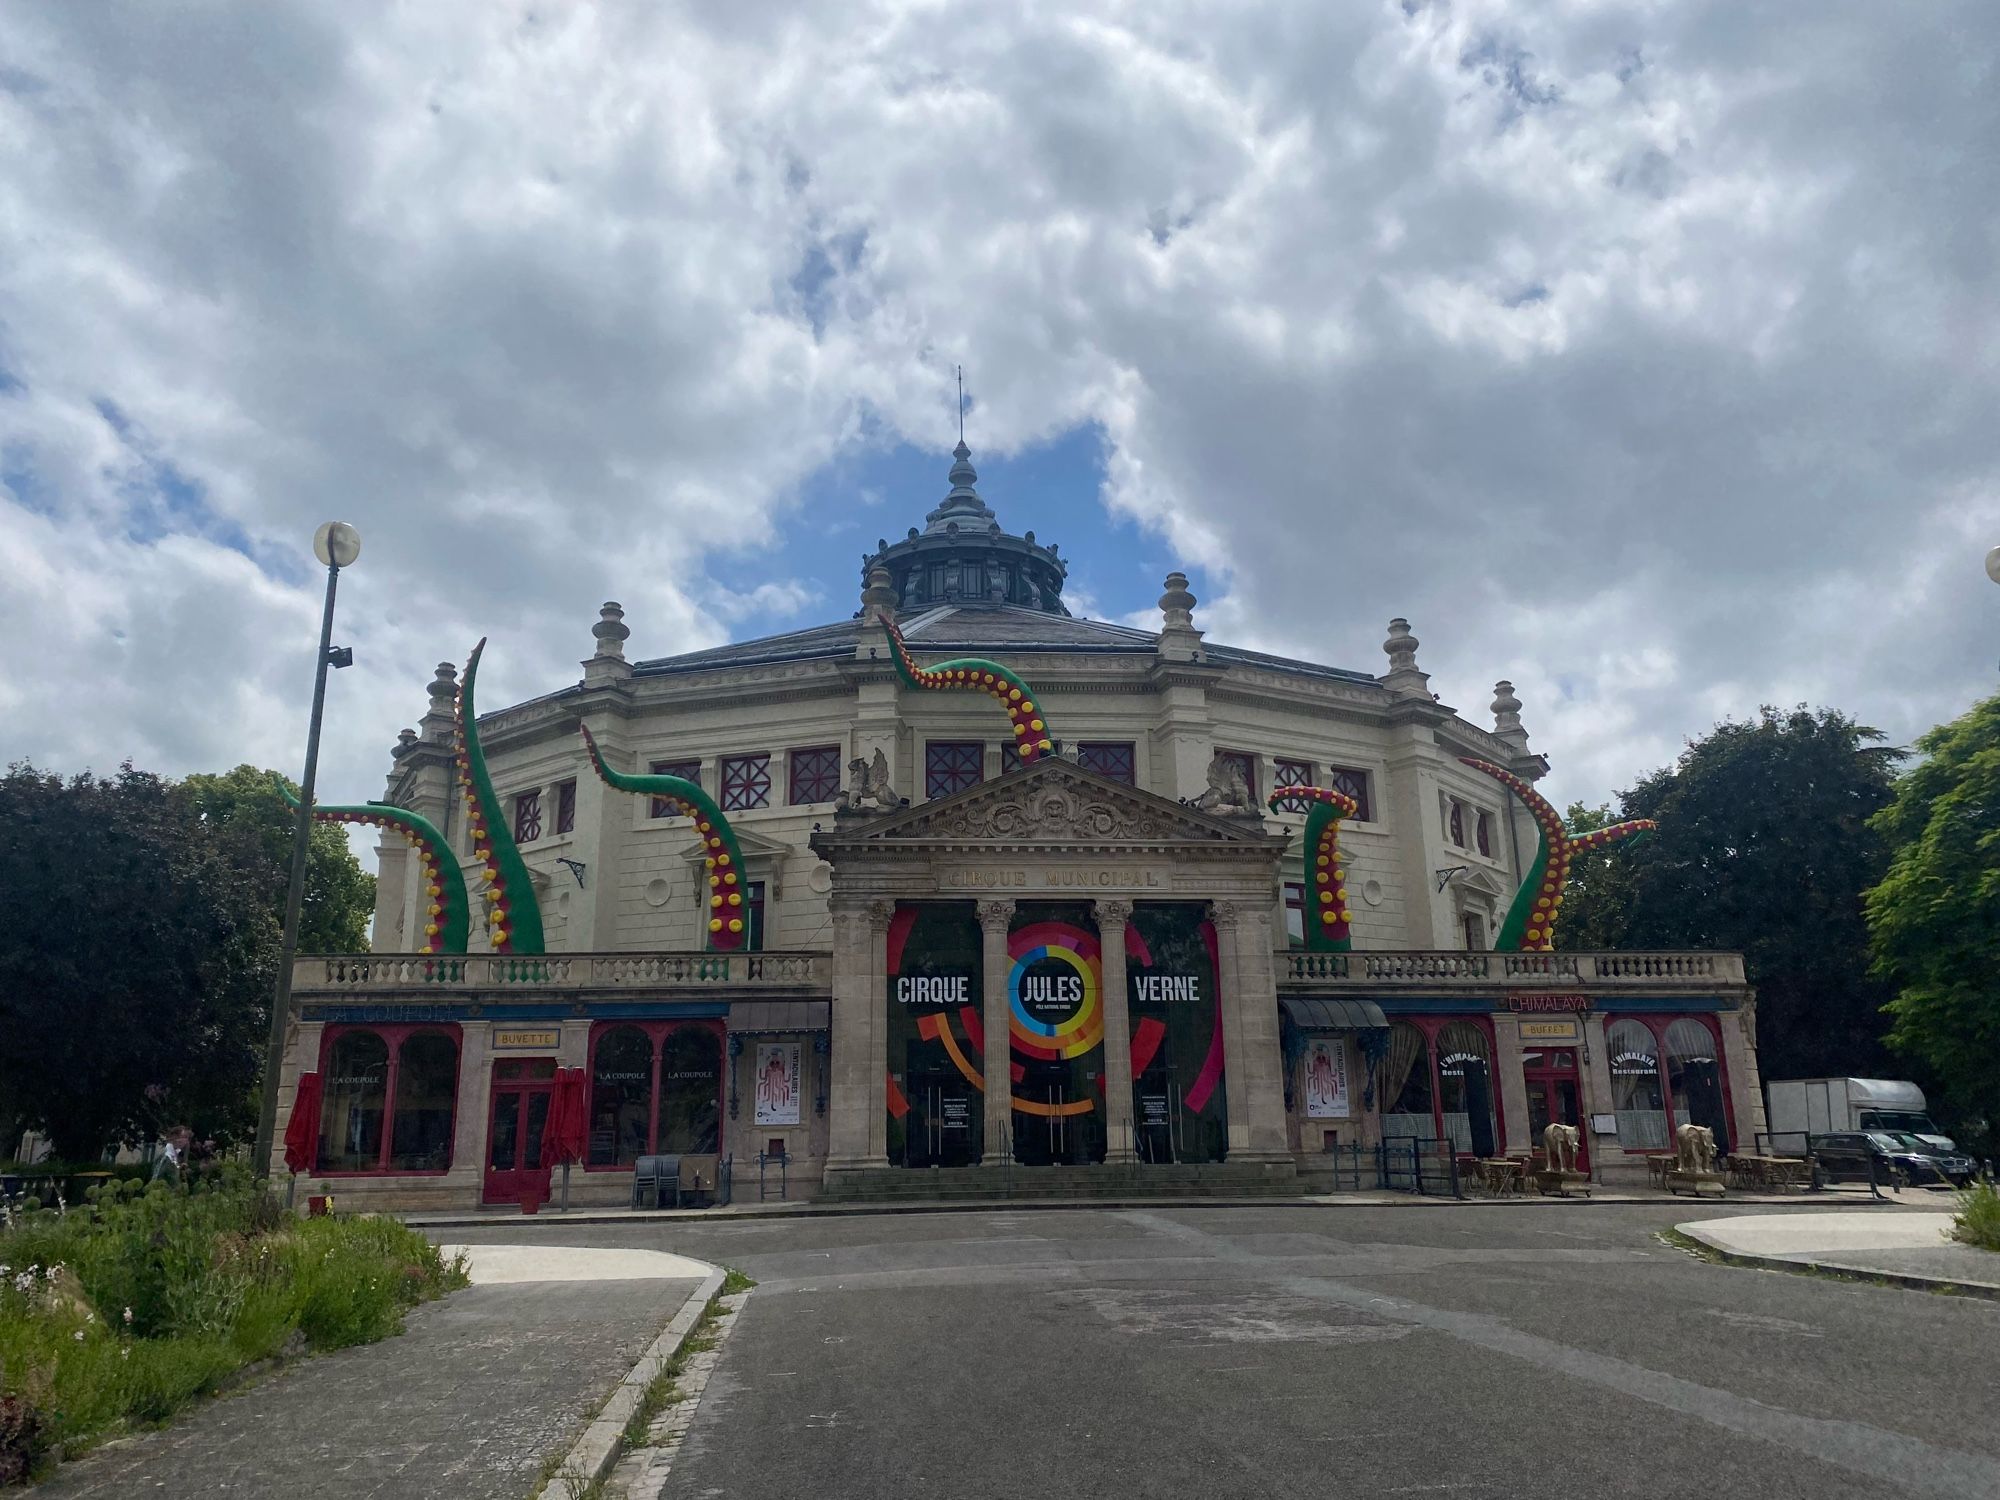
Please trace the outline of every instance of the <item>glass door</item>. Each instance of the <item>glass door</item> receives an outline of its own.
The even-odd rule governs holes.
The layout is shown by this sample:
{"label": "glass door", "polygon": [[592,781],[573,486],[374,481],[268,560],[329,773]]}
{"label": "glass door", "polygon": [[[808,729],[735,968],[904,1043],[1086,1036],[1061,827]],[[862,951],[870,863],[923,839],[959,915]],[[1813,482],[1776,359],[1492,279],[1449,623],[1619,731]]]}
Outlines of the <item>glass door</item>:
{"label": "glass door", "polygon": [[983,1107],[978,1093],[956,1069],[923,1068],[914,1044],[907,1084],[908,1107],[905,1164],[914,1167],[960,1167],[976,1164],[979,1154],[977,1142]]}
{"label": "glass door", "polygon": [[1551,1122],[1574,1126],[1578,1134],[1577,1171],[1590,1172],[1590,1137],[1581,1109],[1580,1077],[1574,1048],[1541,1048],[1523,1053],[1523,1068],[1528,1107],[1531,1150],[1541,1151],[1544,1130]]}
{"label": "glass door", "polygon": [[553,1091],[554,1059],[507,1060],[495,1064],[490,1103],[488,1143],[482,1201],[488,1203],[517,1203],[532,1197],[538,1205],[548,1197],[552,1171],[539,1165]]}

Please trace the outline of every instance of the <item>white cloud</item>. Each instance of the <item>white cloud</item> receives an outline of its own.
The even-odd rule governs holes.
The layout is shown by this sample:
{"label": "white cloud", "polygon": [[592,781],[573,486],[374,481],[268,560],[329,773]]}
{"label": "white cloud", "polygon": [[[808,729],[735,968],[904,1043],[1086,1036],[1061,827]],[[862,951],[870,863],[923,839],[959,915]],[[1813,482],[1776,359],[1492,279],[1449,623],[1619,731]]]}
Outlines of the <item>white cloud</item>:
{"label": "white cloud", "polygon": [[428,6],[44,7],[12,13],[0,81],[0,539],[6,546],[3,754],[69,767],[135,758],[165,770],[296,758],[318,578],[299,558],[316,522],[341,514],[367,538],[340,611],[360,667],[336,678],[325,784],[341,796],[370,791],[435,662],[487,632],[494,702],[573,680],[600,599],[624,601],[639,655],[703,644],[744,613],[813,603],[783,579],[734,595],[715,580],[716,559],[769,543],[807,476],[858,443],[944,431],[955,361],[978,368],[982,443],[1002,449],[1097,422],[1107,443],[1106,504],[1212,577],[1198,618],[1215,638],[1379,669],[1382,622],[1409,615],[1443,698],[1480,717],[1494,678],[1513,678],[1560,795],[1605,796],[1724,712],[1803,695],[1840,704],[1906,738],[1992,686],[1994,606],[1978,558],[2000,529],[1996,402],[1994,27],[1977,0],[1910,13],[1853,3],[1762,13],[1727,4],[1290,6],[1086,5],[1028,12],[897,5],[630,9],[443,1]]}

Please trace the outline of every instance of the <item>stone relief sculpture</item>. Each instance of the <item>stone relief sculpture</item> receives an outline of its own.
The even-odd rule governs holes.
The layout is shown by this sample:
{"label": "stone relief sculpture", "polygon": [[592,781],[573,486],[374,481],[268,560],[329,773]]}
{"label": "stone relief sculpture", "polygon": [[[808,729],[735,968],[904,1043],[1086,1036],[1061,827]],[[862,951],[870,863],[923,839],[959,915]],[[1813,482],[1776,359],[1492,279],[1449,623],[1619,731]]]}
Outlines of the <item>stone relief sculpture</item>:
{"label": "stone relief sculpture", "polygon": [[1253,810],[1251,795],[1247,781],[1238,765],[1219,751],[1213,755],[1207,771],[1207,786],[1204,792],[1192,800],[1189,805],[1204,811],[1227,812],[1248,812]]}
{"label": "stone relief sculpture", "polygon": [[859,811],[871,805],[884,810],[893,810],[903,805],[903,800],[892,785],[889,766],[885,752],[877,746],[872,758],[856,757],[848,763],[849,785],[841,789],[835,800],[835,812]]}

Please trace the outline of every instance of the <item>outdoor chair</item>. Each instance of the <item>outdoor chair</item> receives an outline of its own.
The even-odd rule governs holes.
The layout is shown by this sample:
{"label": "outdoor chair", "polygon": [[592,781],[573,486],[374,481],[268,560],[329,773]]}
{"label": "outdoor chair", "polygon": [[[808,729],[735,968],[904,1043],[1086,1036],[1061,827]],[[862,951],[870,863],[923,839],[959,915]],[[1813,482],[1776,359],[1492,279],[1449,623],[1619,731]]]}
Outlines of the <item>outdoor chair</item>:
{"label": "outdoor chair", "polygon": [[635,1163],[631,1207],[646,1208],[680,1207],[682,1158],[676,1155],[640,1156]]}

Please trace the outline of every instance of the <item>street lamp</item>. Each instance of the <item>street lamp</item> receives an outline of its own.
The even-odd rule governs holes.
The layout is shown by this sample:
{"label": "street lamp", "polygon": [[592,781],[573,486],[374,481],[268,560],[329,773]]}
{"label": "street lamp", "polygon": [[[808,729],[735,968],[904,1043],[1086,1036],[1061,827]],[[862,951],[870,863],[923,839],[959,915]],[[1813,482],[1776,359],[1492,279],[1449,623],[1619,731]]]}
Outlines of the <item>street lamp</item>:
{"label": "street lamp", "polygon": [[316,659],[313,696],[299,806],[294,833],[279,966],[274,996],[252,1169],[258,1176],[268,1172],[274,1139],[278,1089],[291,994],[293,961],[297,944],[315,793],[316,771],[328,669],[352,664],[352,648],[331,648],[330,639],[339,572],[359,559],[360,533],[349,523],[333,521],[320,525],[313,538],[314,554],[328,568],[322,620]]}
{"label": "street lamp", "polygon": [[1997,584],[2000,584],[2000,546],[1996,546],[1987,553],[1985,560],[1985,567],[1988,577]]}

